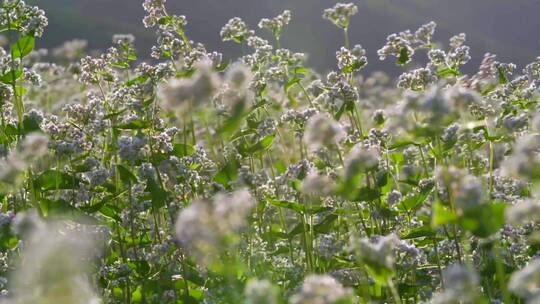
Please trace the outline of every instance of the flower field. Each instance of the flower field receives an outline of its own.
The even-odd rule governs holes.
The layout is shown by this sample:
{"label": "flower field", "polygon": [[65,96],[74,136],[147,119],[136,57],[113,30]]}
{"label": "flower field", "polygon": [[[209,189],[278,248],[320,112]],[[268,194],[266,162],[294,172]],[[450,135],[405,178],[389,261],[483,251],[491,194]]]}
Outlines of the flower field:
{"label": "flower field", "polygon": [[243,55],[230,59],[196,41],[186,30],[189,18],[167,11],[166,0],[141,0],[145,12],[144,27],[155,30],[156,42],[149,58],[138,57],[133,34],[115,34],[108,50],[90,52],[84,39],[68,41],[54,50],[39,49],[35,43],[47,37],[47,19],[45,11],[19,0],[0,0],[0,303],[90,304],[107,303],[197,303],[298,304],[409,303],[540,303],[540,89],[540,56],[524,67],[498,61],[496,55],[487,53],[475,73],[464,74],[464,66],[471,60],[464,33],[437,42],[435,21],[381,39],[378,59],[395,62],[403,72],[395,79],[381,72],[363,73],[368,61],[364,47],[349,38],[351,18],[361,18],[361,8],[354,3],[339,3],[321,13],[321,22],[330,22],[344,43],[336,46],[335,70],[323,74],[309,67],[306,54],[286,49],[280,39],[295,13],[288,11],[263,19],[253,29],[237,16],[224,25],[219,35],[225,43],[236,45]]}

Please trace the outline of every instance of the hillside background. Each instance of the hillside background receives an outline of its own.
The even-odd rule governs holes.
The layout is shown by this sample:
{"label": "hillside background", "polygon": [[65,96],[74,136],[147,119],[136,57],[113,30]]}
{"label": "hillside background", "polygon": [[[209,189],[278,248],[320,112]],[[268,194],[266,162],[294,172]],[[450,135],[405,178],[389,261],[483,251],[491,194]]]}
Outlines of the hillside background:
{"label": "hillside background", "polygon": [[[470,71],[475,69],[485,52],[498,53],[500,61],[512,61],[522,66],[540,55],[540,17],[540,0],[353,0],[359,6],[359,14],[353,18],[350,30],[352,44],[360,43],[368,50],[369,70],[384,70],[391,73],[396,72],[390,63],[381,63],[376,56],[376,50],[383,45],[388,34],[408,29],[414,30],[422,24],[432,20],[439,24],[435,40],[446,44],[449,37],[460,32],[467,33],[473,59],[466,68]],[[337,48],[342,45],[343,38],[340,31],[321,17],[323,9],[332,6],[337,2],[328,0],[167,0],[167,6],[170,13],[187,15],[189,23],[187,31],[190,38],[204,43],[211,50],[219,50],[229,57],[237,55],[238,46],[220,41],[219,30],[231,17],[240,16],[254,29],[261,17],[272,17],[286,9],[293,11],[293,21],[284,34],[283,45],[289,49],[309,53],[309,64],[323,72],[335,66],[334,54]],[[46,31],[46,38],[39,42],[41,47],[54,47],[69,39],[78,38],[87,39],[91,48],[102,49],[109,46],[112,35],[116,33],[131,33],[137,36],[137,46],[142,57],[147,56],[154,39],[153,31],[143,28],[141,21],[143,15],[142,0],[26,0],[46,10],[50,24]]]}

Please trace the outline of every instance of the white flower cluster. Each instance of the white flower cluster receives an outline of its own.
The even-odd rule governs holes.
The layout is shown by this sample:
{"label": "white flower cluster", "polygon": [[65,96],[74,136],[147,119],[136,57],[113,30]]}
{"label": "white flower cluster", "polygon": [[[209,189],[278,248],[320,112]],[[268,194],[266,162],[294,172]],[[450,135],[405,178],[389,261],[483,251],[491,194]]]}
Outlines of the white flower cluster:
{"label": "white flower cluster", "polygon": [[223,249],[229,246],[227,237],[232,234],[237,233],[246,226],[246,219],[252,209],[255,205],[254,199],[247,190],[239,190],[230,194],[218,194],[210,200],[198,200],[193,202],[179,213],[176,223],[175,231],[177,239],[181,246],[193,252],[198,257],[198,261],[203,265],[209,265],[215,261]]}
{"label": "white flower cluster", "polygon": [[347,29],[349,25],[350,18],[358,13],[358,8],[355,4],[351,3],[337,3],[333,8],[325,9],[323,14],[323,18],[330,21],[335,25],[340,28]]}
{"label": "white flower cluster", "polygon": [[266,29],[272,33],[276,38],[280,37],[285,26],[289,24],[292,16],[291,12],[288,10],[286,10],[277,16],[271,19],[265,18],[261,19],[258,25],[260,29]]}
{"label": "white flower cluster", "polygon": [[321,275],[311,275],[306,277],[299,292],[292,296],[290,303],[293,304],[335,304],[344,302],[352,299],[353,295],[352,290],[345,288],[331,276]]}

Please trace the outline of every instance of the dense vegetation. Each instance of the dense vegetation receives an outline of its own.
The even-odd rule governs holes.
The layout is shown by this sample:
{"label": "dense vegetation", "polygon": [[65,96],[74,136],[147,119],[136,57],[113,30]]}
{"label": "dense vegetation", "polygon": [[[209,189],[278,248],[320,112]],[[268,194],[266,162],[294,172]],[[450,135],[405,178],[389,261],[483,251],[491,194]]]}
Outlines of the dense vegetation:
{"label": "dense vegetation", "polygon": [[361,75],[368,62],[363,47],[349,41],[349,20],[359,12],[355,4],[337,4],[323,12],[323,18],[342,32],[345,44],[336,51],[337,69],[323,77],[305,65],[305,55],[281,47],[280,38],[292,16],[290,11],[259,22],[260,29],[274,35],[272,43],[260,37],[239,18],[233,18],[221,29],[222,40],[237,44],[244,56],[231,63],[185,35],[186,17],[168,14],[164,0],[144,0],[145,26],[156,30],[157,42],[152,49],[152,60],[138,60],[133,35],[114,35],[113,46],[101,54],[85,55],[85,41],[70,41],[52,51],[34,49],[48,22],[44,11],[18,0],[3,0],[0,5],[0,27],[6,47],[0,49],[0,264],[2,300],[6,303],[383,303],[540,303],[540,250],[538,187],[540,176],[540,115],[537,104],[540,79],[540,57],[520,71],[514,64],[497,62],[495,55],[486,54],[476,74],[464,75],[459,69],[470,60],[464,33],[451,37],[447,47],[433,41],[436,23],[423,24],[418,30],[391,34],[378,53],[381,60],[392,60],[407,70],[394,82],[383,74]]}

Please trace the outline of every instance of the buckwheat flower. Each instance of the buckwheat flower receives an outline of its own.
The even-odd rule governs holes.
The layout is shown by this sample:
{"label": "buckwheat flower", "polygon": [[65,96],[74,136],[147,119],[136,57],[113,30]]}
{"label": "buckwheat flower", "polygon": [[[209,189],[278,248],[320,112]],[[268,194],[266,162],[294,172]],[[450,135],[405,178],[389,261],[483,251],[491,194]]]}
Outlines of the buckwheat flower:
{"label": "buckwheat flower", "polygon": [[178,216],[176,223],[176,238],[178,239],[180,246],[184,247],[198,254],[199,262],[205,265],[211,263],[211,256],[218,254],[220,246],[219,232],[214,221],[212,206],[210,201],[197,200],[192,202],[189,206],[181,211]]}
{"label": "buckwheat flower", "polygon": [[505,217],[508,223],[514,225],[521,225],[525,224],[529,222],[540,222],[540,204],[537,200],[528,199],[526,200],[522,200],[513,205],[509,207],[505,211]]}
{"label": "buckwheat flower", "polygon": [[473,112],[476,110],[484,112],[488,111],[487,110],[485,104],[480,94],[472,90],[458,86],[454,86],[444,92],[443,94],[449,105],[452,111],[460,115],[464,115],[469,112]]}
{"label": "buckwheat flower", "polygon": [[540,113],[536,113],[535,115],[534,113],[532,120],[531,118],[530,129],[533,131],[540,133]]}
{"label": "buckwheat flower", "polygon": [[35,109],[31,109],[26,113],[24,115],[24,119],[31,121],[33,123],[34,123],[40,127],[44,120],[44,114],[39,110]]}
{"label": "buckwheat flower", "polygon": [[226,25],[222,28],[220,34],[223,41],[233,41],[238,43],[242,43],[247,40],[247,38],[253,36],[254,32],[250,30],[245,22],[241,19],[237,17],[233,17],[235,18],[230,19]]}
{"label": "buckwheat flower", "polygon": [[80,66],[81,71],[80,76],[80,81],[85,84],[96,84],[100,82],[100,80],[112,80],[114,76],[110,63],[106,59],[102,58],[93,58],[88,56],[81,59]]}
{"label": "buckwheat flower", "polygon": [[45,28],[48,24],[48,20],[46,16],[44,11],[36,7],[26,5],[22,0],[19,3],[20,6],[18,11],[20,15],[17,18],[20,23],[20,30],[23,35],[31,34],[37,37],[41,37],[43,34]]}
{"label": "buckwheat flower", "polygon": [[414,92],[410,91],[405,94],[403,104],[404,109],[410,111],[419,111],[424,113],[429,116],[430,122],[436,124],[440,124],[441,121],[449,115],[454,113],[454,109],[452,101],[442,88],[436,85],[432,85],[425,93]]}
{"label": "buckwheat flower", "polygon": [[114,34],[112,40],[113,44],[124,45],[132,45],[135,41],[135,36],[134,36],[131,34]]}
{"label": "buckwheat flower", "polygon": [[368,170],[373,170],[378,166],[380,158],[380,151],[377,147],[371,146],[365,146],[361,144],[358,144],[350,151],[345,160],[345,164],[346,176],[350,176],[355,175],[361,171]]}
{"label": "buckwheat flower", "polygon": [[356,45],[350,50],[344,47],[341,48],[340,51],[336,52],[336,57],[338,61],[338,65],[339,69],[346,73],[356,72],[362,69],[367,63],[366,51],[362,47],[361,45]]}
{"label": "buckwheat flower", "polygon": [[336,304],[353,300],[353,293],[351,289],[345,288],[331,276],[323,275],[310,275],[305,278],[301,288],[298,293],[297,293],[290,298],[290,304]]}
{"label": "buckwheat flower", "polygon": [[267,118],[269,119],[266,119],[257,126],[257,133],[261,138],[274,134],[277,126],[277,122],[272,118]]}
{"label": "buckwheat flower", "polygon": [[80,39],[76,39],[64,42],[62,46],[53,49],[52,53],[54,57],[61,59],[66,59],[64,60],[70,61],[78,59],[84,55],[84,52],[88,45],[88,41]]}
{"label": "buckwheat flower", "polygon": [[382,267],[390,270],[394,268],[395,260],[395,255],[394,250],[399,242],[399,238],[395,234],[390,234],[386,236],[375,236],[369,239],[352,240],[352,246],[359,256],[360,259],[372,267]]}
{"label": "buckwheat flower", "polygon": [[143,3],[143,7],[147,14],[143,19],[143,23],[146,28],[154,27],[162,17],[166,16],[165,11],[165,4],[166,0],[145,0]]}
{"label": "buckwheat flower", "polygon": [[246,223],[246,218],[255,206],[255,200],[247,190],[243,189],[244,190],[238,190],[230,194],[218,193],[213,199],[215,208],[214,212],[217,218],[222,219],[218,225],[225,231],[238,231],[245,227]]}
{"label": "buckwheat flower", "polygon": [[416,31],[414,35],[416,40],[420,43],[426,46],[430,45],[432,42],[433,37],[437,24],[432,21],[428,23],[423,25]]}
{"label": "buckwheat flower", "polygon": [[324,10],[323,14],[323,18],[330,21],[335,25],[343,29],[347,29],[349,25],[350,17],[351,17],[358,13],[358,7],[353,3],[337,3],[333,8],[329,8]]}
{"label": "buckwheat flower", "polygon": [[386,120],[386,118],[384,110],[380,109],[374,111],[371,118],[373,122],[377,125],[383,125]]}
{"label": "buckwheat flower", "polygon": [[438,293],[433,297],[432,302],[438,304],[469,303],[475,303],[478,299],[479,293],[478,289],[479,279],[476,273],[466,267],[465,265],[455,264],[446,268],[443,272],[443,276],[445,284],[445,288],[443,292]]}
{"label": "buckwheat flower", "polygon": [[380,60],[385,60],[387,57],[392,56],[401,59],[400,64],[406,64],[411,61],[414,54],[415,50],[411,45],[411,41],[409,41],[400,35],[392,34],[387,37],[387,41],[385,45],[380,49],[377,52]]}
{"label": "buckwheat flower", "polygon": [[332,146],[337,144],[344,138],[345,134],[340,124],[334,120],[326,114],[321,113],[316,115],[312,117],[308,120],[304,135],[304,141],[309,148],[313,149],[317,149],[321,147],[327,147]]}
{"label": "buckwheat flower", "polygon": [[398,204],[401,201],[402,197],[402,193],[396,190],[393,190],[387,194],[386,201],[389,206],[394,206]]}
{"label": "buckwheat flower", "polygon": [[166,2],[166,0],[145,0],[142,5],[145,11],[150,12],[154,10],[161,9],[162,9]]}
{"label": "buckwheat flower", "polygon": [[217,74],[212,69],[210,61],[204,61],[196,64],[197,70],[191,78],[171,79],[166,83],[160,87],[159,93],[163,98],[163,105],[166,110],[176,110],[180,112],[183,112],[190,109],[190,107],[197,107],[210,101],[221,84],[221,80]]}
{"label": "buckwheat flower", "polygon": [[437,49],[433,49],[428,52],[428,57],[430,61],[430,63],[436,66],[441,66],[446,64],[446,59],[447,55],[443,50]]}
{"label": "buckwheat flower", "polygon": [[40,158],[48,153],[48,148],[49,138],[45,134],[41,133],[34,132],[26,136],[21,144],[20,149],[19,156],[23,159],[27,160]]}
{"label": "buckwheat flower", "polygon": [[250,279],[247,283],[244,292],[245,300],[244,304],[277,304],[279,291],[270,281],[264,280]]}
{"label": "buckwheat flower", "polygon": [[326,94],[322,94],[318,97],[324,98],[325,101],[327,101],[332,109],[338,109],[344,104],[351,105],[358,101],[359,97],[357,88],[346,81],[341,79],[336,82],[332,84],[332,86]]}
{"label": "buckwheat flower", "polygon": [[235,63],[230,66],[226,71],[224,81],[229,84],[230,87],[238,92],[245,94],[249,88],[253,80],[254,76],[250,68],[245,65],[241,63]]}
{"label": "buckwheat flower", "polygon": [[369,282],[369,280],[366,276],[365,273],[357,269],[341,268],[342,269],[337,269],[331,272],[330,275],[340,282],[343,285],[348,287],[359,286],[360,284]]}
{"label": "buckwheat flower", "polygon": [[527,266],[520,270],[513,273],[508,284],[509,290],[520,297],[526,299],[528,304],[529,302],[531,304],[540,302],[540,258],[536,258],[530,262]]}
{"label": "buckwheat flower", "polygon": [[447,61],[449,65],[455,67],[463,65],[470,61],[471,57],[469,54],[470,47],[466,46],[460,46],[457,48],[449,52],[447,57],[448,59]]}
{"label": "buckwheat flower", "polygon": [[504,80],[508,81],[513,74],[514,76],[514,73],[517,67],[515,64],[511,63],[504,63],[496,61],[494,61],[492,67],[492,72],[493,76],[500,81],[504,81]]}
{"label": "buckwheat flower", "polygon": [[208,266],[217,261],[223,249],[230,245],[228,237],[235,233],[239,232],[246,226],[246,219],[255,205],[255,201],[247,190],[239,190],[229,194],[219,193],[210,200],[195,200],[186,208],[181,211],[178,216],[175,227],[176,237],[180,245],[194,253],[199,263],[204,266]]}
{"label": "buckwheat flower", "polygon": [[37,210],[32,209],[27,211],[17,213],[13,218],[11,222],[11,231],[16,235],[21,237],[29,235],[34,231],[46,229],[46,223],[39,214]]}
{"label": "buckwheat flower", "polygon": [[121,159],[130,163],[134,163],[142,158],[143,154],[143,148],[146,144],[146,139],[142,137],[135,137],[123,136],[118,139],[119,155]]}
{"label": "buckwheat flower", "polygon": [[266,76],[271,80],[278,81],[285,81],[288,75],[288,71],[287,66],[283,64],[278,64],[280,65],[270,67],[266,72]]}
{"label": "buckwheat flower", "polygon": [[409,72],[405,73],[399,76],[398,83],[399,88],[407,89],[415,91],[422,91],[426,89],[426,88],[437,80],[437,76],[428,68],[419,68]]}
{"label": "buckwheat flower", "polygon": [[443,143],[445,144],[445,147],[450,147],[454,145],[457,142],[458,138],[458,132],[460,129],[460,125],[457,123],[453,123],[445,129],[443,134],[441,138]]}
{"label": "buckwheat flower", "polygon": [[484,193],[481,181],[476,176],[467,174],[461,181],[461,184],[455,193],[454,192],[456,202],[458,205],[465,206],[469,206],[476,205],[483,202],[484,197]]}
{"label": "buckwheat flower", "polygon": [[33,85],[36,86],[40,86],[42,82],[42,80],[41,75],[40,75],[35,71],[27,68],[23,68],[23,79],[29,82]]}
{"label": "buckwheat flower", "polygon": [[332,191],[334,187],[334,182],[326,175],[322,175],[315,173],[310,173],[302,182],[301,190],[305,195],[312,196],[324,196],[329,195]]}
{"label": "buckwheat flower", "polygon": [[410,269],[421,265],[427,263],[427,257],[425,253],[420,249],[415,246],[415,245],[404,240],[400,240],[396,246],[395,252],[396,256],[396,265],[401,268]]}
{"label": "buckwheat flower", "polygon": [[319,248],[319,252],[321,256],[327,259],[330,259],[336,255],[343,251],[344,247],[342,242],[338,239],[336,233],[332,232],[333,233],[319,235],[318,240]]}
{"label": "buckwheat flower", "polygon": [[22,254],[23,258],[20,262],[18,268],[13,273],[10,292],[10,303],[23,304],[29,303],[58,304],[98,304],[102,302],[96,293],[95,289],[88,277],[90,270],[90,262],[99,254],[99,246],[96,246],[94,234],[81,232],[65,224],[57,223],[42,223],[38,229],[30,229],[28,234],[25,238],[25,246]]}
{"label": "buckwheat flower", "polygon": [[529,122],[528,115],[524,114],[526,113],[522,113],[518,115],[514,115],[510,114],[502,118],[502,124],[506,130],[511,131],[509,132],[514,132],[522,130],[526,127],[528,126]]}
{"label": "buckwheat flower", "polygon": [[517,139],[517,140],[513,148],[512,154],[502,162],[503,174],[508,175],[522,177],[529,179],[534,179],[540,177],[540,135],[528,134]]}
{"label": "buckwheat flower", "polygon": [[177,108],[185,103],[190,101],[193,96],[191,90],[192,83],[191,79],[178,79],[174,78],[167,81],[167,83],[161,86],[159,90],[159,93],[163,98],[164,105],[163,103],[164,108],[168,110],[172,110]]}
{"label": "buckwheat flower", "polygon": [[0,100],[3,104],[4,103],[10,100],[13,96],[13,92],[12,88],[8,85],[3,83],[0,83]]}
{"label": "buckwheat flower", "polygon": [[484,202],[484,198],[483,186],[479,178],[468,173],[465,169],[461,169],[454,167],[449,167],[447,168],[438,168],[436,174],[438,182],[441,186],[446,188],[446,191],[450,191],[455,204],[459,208],[465,208],[471,206],[478,205]]}
{"label": "buckwheat flower", "polygon": [[461,33],[457,35],[450,38],[450,45],[451,49],[455,50],[462,46],[466,40],[466,35],[465,33]]}
{"label": "buckwheat flower", "polygon": [[475,76],[480,80],[482,80],[491,76],[492,77],[495,73],[494,68],[496,56],[495,54],[487,53],[485,53],[482,61],[480,65],[478,73]]}
{"label": "buckwheat flower", "polygon": [[202,61],[196,64],[197,72],[193,77],[193,80],[191,86],[194,101],[197,103],[208,101],[208,100],[219,86],[220,84],[220,80],[217,74],[212,70],[212,66],[211,62],[207,61]]}
{"label": "buckwheat flower", "polygon": [[93,170],[85,173],[85,177],[88,181],[90,185],[90,187],[94,188],[95,187],[104,184],[110,176],[109,172],[107,169],[101,168],[102,169]]}
{"label": "buckwheat flower", "polygon": [[271,19],[265,18],[261,19],[261,20],[258,25],[260,29],[266,29],[270,31],[278,40],[281,35],[283,30],[283,28],[287,25],[288,25],[291,19],[291,13],[288,9],[282,12],[282,13],[275,17]]}
{"label": "buckwheat flower", "polygon": [[529,64],[523,69],[523,73],[527,75],[528,78],[532,81],[538,79],[540,76],[540,57],[537,57],[533,62]]}

